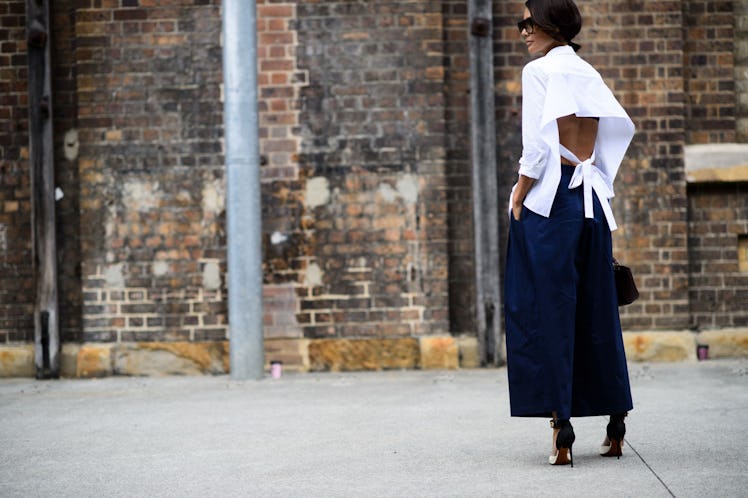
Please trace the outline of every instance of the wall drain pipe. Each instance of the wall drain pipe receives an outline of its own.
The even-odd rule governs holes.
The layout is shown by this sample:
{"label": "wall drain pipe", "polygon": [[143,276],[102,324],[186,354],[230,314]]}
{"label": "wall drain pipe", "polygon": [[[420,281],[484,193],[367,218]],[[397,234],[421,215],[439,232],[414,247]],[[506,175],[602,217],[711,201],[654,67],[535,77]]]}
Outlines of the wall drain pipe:
{"label": "wall drain pipe", "polygon": [[230,340],[230,369],[232,380],[262,379],[264,371],[264,355],[262,289],[261,193],[260,188],[257,83],[256,0],[223,0],[222,16],[225,145],[227,177],[228,300]]}

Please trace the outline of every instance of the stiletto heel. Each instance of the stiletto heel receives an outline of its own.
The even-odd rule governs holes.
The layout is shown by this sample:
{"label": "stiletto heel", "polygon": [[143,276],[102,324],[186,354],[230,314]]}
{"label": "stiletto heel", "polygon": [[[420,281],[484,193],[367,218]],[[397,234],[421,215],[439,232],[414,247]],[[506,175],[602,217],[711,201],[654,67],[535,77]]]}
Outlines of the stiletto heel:
{"label": "stiletto heel", "polygon": [[557,451],[556,455],[549,456],[549,463],[552,465],[562,465],[569,464],[573,469],[573,459],[572,446],[575,440],[575,436],[572,425],[569,420],[561,420],[553,419],[550,426],[555,429],[559,429],[555,444]]}
{"label": "stiletto heel", "polygon": [[617,415],[611,415],[610,420],[606,428],[607,439],[609,443],[601,445],[600,452],[601,456],[609,457],[616,456],[619,460],[622,455],[622,450],[626,429],[624,421],[627,414],[619,414]]}

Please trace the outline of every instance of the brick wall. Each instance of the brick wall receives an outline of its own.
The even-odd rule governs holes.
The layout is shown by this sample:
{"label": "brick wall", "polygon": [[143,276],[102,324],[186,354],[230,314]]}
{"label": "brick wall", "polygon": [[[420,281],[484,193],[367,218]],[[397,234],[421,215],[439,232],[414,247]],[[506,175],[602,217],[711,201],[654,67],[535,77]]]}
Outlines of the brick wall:
{"label": "brick wall", "polygon": [[509,225],[509,220],[506,208],[512,187],[517,180],[518,162],[522,152],[521,121],[521,106],[522,100],[521,75],[522,67],[530,60],[525,47],[521,40],[515,23],[523,17],[524,2],[493,2],[494,44],[494,73],[495,89],[497,157],[501,245],[501,268],[504,269]]}
{"label": "brick wall", "polygon": [[259,112],[260,116],[260,145],[263,165],[261,172],[263,182],[279,179],[298,179],[298,155],[300,143],[299,102],[299,89],[307,84],[307,72],[297,68],[296,53],[298,42],[295,28],[296,12],[296,3],[272,2],[259,1],[257,7]]}
{"label": "brick wall", "polygon": [[52,41],[51,51],[53,82],[53,118],[55,157],[55,183],[64,196],[56,202],[56,237],[58,254],[58,300],[60,319],[60,334],[62,342],[75,342],[81,339],[82,300],[80,272],[80,229],[79,180],[77,154],[79,146],[77,123],[76,44],[75,29],[76,9],[72,0],[57,0],[52,11]]}
{"label": "brick wall", "polygon": [[[715,144],[746,140],[745,126],[746,78],[745,70],[746,14],[748,7],[745,2],[691,0],[684,3],[685,37],[686,41],[684,62],[687,99],[687,140],[689,144]],[[689,185],[689,295],[692,325],[700,330],[727,327],[742,327],[748,325],[748,277],[745,252],[748,245],[748,217],[745,182]]]}
{"label": "brick wall", "polygon": [[470,101],[469,45],[468,34],[467,2],[460,0],[442,1],[445,75],[444,73],[446,163],[448,232],[449,248],[448,270],[450,331],[455,334],[475,334],[475,282],[472,183],[470,155],[471,148],[469,123]]}
{"label": "brick wall", "polygon": [[12,341],[33,341],[33,312],[35,298],[31,263],[30,196],[30,181],[28,167],[28,148],[27,67],[25,35],[25,1],[12,0],[0,3],[0,344]]}
{"label": "brick wall", "polygon": [[302,152],[300,158],[305,181],[304,214],[300,217],[306,234],[303,285],[299,290],[301,319],[306,337],[407,336],[448,330],[447,302],[447,187],[444,175],[445,167],[442,14],[440,3],[422,1],[380,2],[300,2],[297,7],[298,66],[309,72],[309,82],[301,92]]}
{"label": "brick wall", "polygon": [[585,11],[590,28],[582,40],[591,55],[589,60],[598,67],[636,124],[637,132],[616,184],[615,213],[621,227],[614,235],[614,245],[617,256],[633,267],[641,293],[641,300],[623,309],[622,322],[627,329],[685,328],[689,325],[688,304],[687,204],[683,157],[683,147],[685,142],[683,63],[683,24],[682,3],[678,1],[642,2],[606,2],[588,6]]}
{"label": "brick wall", "polygon": [[79,165],[83,313],[82,338],[86,341],[154,340],[198,340],[225,339],[227,333],[225,295],[224,174],[222,144],[220,1],[164,2],[125,0],[76,2],[77,123],[80,140]]}
{"label": "brick wall", "polygon": [[748,326],[748,255],[746,251],[748,245],[748,186],[744,183],[730,185],[718,184],[693,185],[689,187],[689,237],[690,271],[689,291],[693,324],[700,329]]}
{"label": "brick wall", "polygon": [[736,116],[735,109],[736,101],[735,86],[733,4],[741,3],[723,0],[689,0],[683,2],[685,43],[683,64],[686,96],[686,114],[687,144],[735,142],[736,138]]}
{"label": "brick wall", "polygon": [[263,295],[265,336],[273,338],[294,338],[303,336],[300,323],[308,316],[299,316],[300,306],[296,296],[298,287],[303,286],[303,271],[308,260],[307,245],[309,236],[303,221],[304,181],[300,177],[299,159],[302,137],[299,117],[301,104],[300,91],[308,82],[308,72],[298,67],[297,58],[298,44],[296,2],[261,1],[257,4],[259,113],[264,246],[264,288]]}
{"label": "brick wall", "polygon": [[[473,238],[469,150],[469,70],[466,2],[380,1],[376,2],[260,0],[258,4],[258,53],[262,176],[266,335],[271,338],[340,338],[413,336],[432,333],[474,333]],[[57,184],[66,195],[58,204],[58,235],[63,341],[222,340],[226,338],[225,233],[219,1],[69,0],[54,3],[53,59]],[[685,328],[692,325],[689,310],[700,326],[739,325],[742,315],[727,304],[709,323],[702,307],[717,292],[711,271],[738,296],[744,286],[731,270],[712,267],[710,242],[701,243],[695,233],[733,229],[715,224],[714,213],[729,209],[741,221],[740,187],[723,195],[705,187],[694,188],[689,204],[683,170],[683,144],[735,140],[740,126],[733,105],[739,97],[744,32],[738,19],[732,24],[733,1],[580,2],[585,21],[579,54],[595,64],[635,121],[638,131],[617,181],[614,208],[621,229],[614,234],[616,256],[633,266],[643,297],[622,314],[625,329]],[[0,175],[0,342],[32,340],[32,297],[27,160],[24,2],[13,0],[0,4]],[[494,2],[494,52],[500,209],[514,181],[521,148],[521,68],[529,59],[514,26],[522,14],[522,2]],[[507,217],[501,216],[502,248],[505,243]]]}
{"label": "brick wall", "polygon": [[748,142],[748,1],[733,2],[734,16],[735,80],[736,96],[737,105],[736,108],[736,141],[743,143]]}

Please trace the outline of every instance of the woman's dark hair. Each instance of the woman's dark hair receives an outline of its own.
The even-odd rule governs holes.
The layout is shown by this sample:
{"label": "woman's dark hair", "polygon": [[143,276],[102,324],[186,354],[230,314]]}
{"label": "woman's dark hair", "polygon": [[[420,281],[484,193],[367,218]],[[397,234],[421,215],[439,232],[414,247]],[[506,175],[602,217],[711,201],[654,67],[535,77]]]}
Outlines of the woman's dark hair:
{"label": "woman's dark hair", "polygon": [[530,12],[535,25],[555,39],[569,44],[576,52],[581,46],[571,41],[581,31],[582,19],[579,10],[573,0],[526,0],[525,5]]}

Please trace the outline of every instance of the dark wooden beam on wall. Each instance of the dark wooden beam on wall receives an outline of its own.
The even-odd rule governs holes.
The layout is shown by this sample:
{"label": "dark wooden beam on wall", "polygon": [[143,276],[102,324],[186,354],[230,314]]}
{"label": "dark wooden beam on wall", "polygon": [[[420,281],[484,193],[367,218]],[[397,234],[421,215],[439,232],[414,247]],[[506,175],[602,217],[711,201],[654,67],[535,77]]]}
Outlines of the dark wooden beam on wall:
{"label": "dark wooden beam on wall", "polygon": [[55,221],[55,196],[50,46],[50,16],[48,0],[26,0],[26,16],[28,84],[29,134],[29,156],[31,181],[32,225],[32,253],[36,293],[34,314],[35,334],[35,362],[37,378],[55,378],[59,376],[60,366],[59,316],[58,309]]}
{"label": "dark wooden beam on wall", "polygon": [[491,0],[469,0],[468,10],[469,22],[470,81],[471,109],[471,150],[475,256],[476,320],[482,363],[486,365],[499,365],[504,363],[501,329],[501,296],[500,281],[498,179],[497,171],[495,125],[492,5]]}

